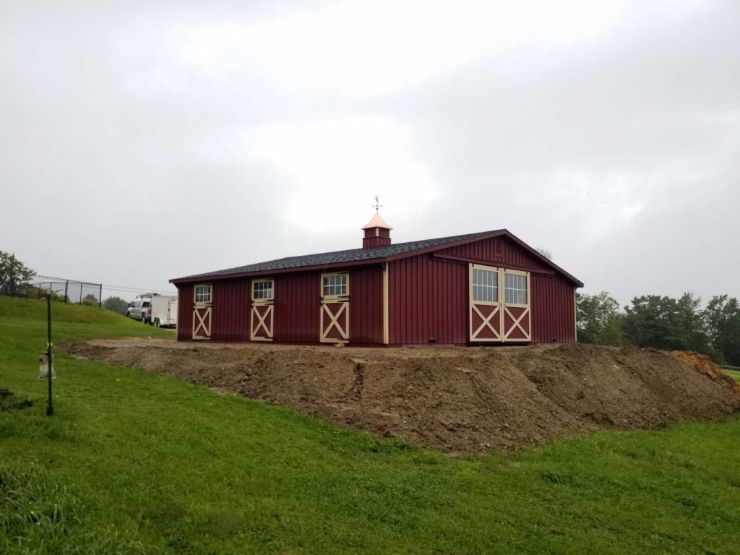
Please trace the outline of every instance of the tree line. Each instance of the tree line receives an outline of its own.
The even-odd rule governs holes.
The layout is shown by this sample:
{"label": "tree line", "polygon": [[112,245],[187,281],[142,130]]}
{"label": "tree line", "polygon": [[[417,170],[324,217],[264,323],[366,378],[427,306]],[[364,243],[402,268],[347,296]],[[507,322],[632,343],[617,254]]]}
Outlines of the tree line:
{"label": "tree line", "polygon": [[34,271],[29,268],[13,254],[8,252],[0,251],[0,294],[5,295],[14,296],[18,294],[22,288],[28,285],[32,278],[36,275]]}
{"label": "tree line", "polygon": [[679,298],[655,295],[645,295],[635,298],[622,310],[618,302],[605,291],[595,295],[577,294],[578,338],[580,342],[614,346],[629,345],[670,350],[690,350],[708,355],[716,362],[740,366],[740,305],[737,298],[726,295],[714,296],[704,307],[700,298],[691,293],[685,293]]}

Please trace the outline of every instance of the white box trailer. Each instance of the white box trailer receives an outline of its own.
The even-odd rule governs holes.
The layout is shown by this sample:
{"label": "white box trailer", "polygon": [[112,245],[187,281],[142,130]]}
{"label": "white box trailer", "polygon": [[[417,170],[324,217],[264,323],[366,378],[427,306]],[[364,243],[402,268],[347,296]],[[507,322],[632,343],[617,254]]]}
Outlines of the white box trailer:
{"label": "white box trailer", "polygon": [[178,296],[156,295],[152,295],[150,311],[145,320],[156,327],[176,327],[177,323]]}

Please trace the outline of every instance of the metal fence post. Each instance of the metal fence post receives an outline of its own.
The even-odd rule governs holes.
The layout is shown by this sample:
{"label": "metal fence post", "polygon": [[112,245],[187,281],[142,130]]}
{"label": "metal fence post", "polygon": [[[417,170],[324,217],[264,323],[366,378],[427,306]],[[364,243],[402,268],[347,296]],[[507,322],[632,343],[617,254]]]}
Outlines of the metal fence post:
{"label": "metal fence post", "polygon": [[102,284],[103,283],[99,284],[99,307],[103,308],[102,307]]}
{"label": "metal fence post", "polygon": [[65,284],[64,297],[64,301],[66,305],[68,302],[68,292],[69,280],[66,280]]}

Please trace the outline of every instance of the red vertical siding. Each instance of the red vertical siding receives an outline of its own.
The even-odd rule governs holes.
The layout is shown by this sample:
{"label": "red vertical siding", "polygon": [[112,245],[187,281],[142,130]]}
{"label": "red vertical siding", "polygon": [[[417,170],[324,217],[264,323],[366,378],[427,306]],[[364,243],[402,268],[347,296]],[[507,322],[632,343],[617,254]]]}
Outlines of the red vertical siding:
{"label": "red vertical siding", "polygon": [[559,275],[532,274],[530,281],[532,301],[532,342],[558,342],[563,343],[576,341],[575,330],[574,286],[567,280]]}
{"label": "red vertical siding", "polygon": [[193,288],[193,284],[182,284],[178,286],[178,305],[177,328],[176,332],[178,340],[191,340],[192,336]]}
{"label": "red vertical siding", "polygon": [[250,279],[239,279],[237,280],[215,281],[212,285],[212,317],[211,340],[216,341],[249,341],[250,290]]}
{"label": "red vertical siding", "polygon": [[439,256],[453,256],[459,260],[447,260],[429,255],[420,255],[390,263],[390,343],[395,344],[426,344],[433,340],[437,343],[464,344],[469,342],[469,290],[468,261],[531,271],[532,342],[574,342],[575,317],[573,303],[574,287],[568,280],[553,272],[542,262],[504,236],[481,241],[440,251]]}
{"label": "red vertical siding", "polygon": [[[318,343],[320,335],[320,272],[275,275],[274,326],[273,333],[275,342],[296,343]],[[381,344],[383,340],[383,275],[381,266],[368,266],[350,271],[350,343],[361,344]],[[212,285],[212,315],[211,340],[216,341],[249,341],[251,298],[250,291],[251,279],[242,279],[214,281]],[[190,340],[192,336],[193,285],[181,285],[179,289],[179,319],[177,336],[179,340]]]}
{"label": "red vertical siding", "polygon": [[275,276],[274,325],[274,338],[275,342],[296,343],[315,343],[319,341],[320,279],[320,273],[312,272],[281,275]]}
{"label": "red vertical siding", "polygon": [[[394,344],[465,344],[469,342],[469,286],[468,261],[530,271],[532,342],[569,342],[575,340],[574,286],[569,280],[552,271],[550,267],[506,237],[496,237],[461,246],[444,249],[435,254],[418,255],[389,263],[389,343]],[[321,271],[274,275],[274,341],[286,343],[319,343],[320,333]],[[383,344],[383,269],[379,264],[350,269],[350,320],[349,331],[351,344]],[[212,323],[211,338],[216,341],[249,341],[251,279],[241,278],[213,282]],[[179,317],[177,337],[181,340],[192,339],[193,285],[180,285],[179,290]]]}
{"label": "red vertical siding", "polygon": [[467,342],[468,326],[468,280],[467,265],[432,259],[428,254],[413,257],[389,263],[389,297],[390,335],[389,339],[391,344],[426,344],[431,341],[444,344],[463,344]]}
{"label": "red vertical siding", "polygon": [[350,271],[350,344],[382,344],[383,340],[383,270],[381,266],[368,266]]}
{"label": "red vertical siding", "polygon": [[439,251],[442,254],[458,256],[495,265],[523,268],[530,270],[542,270],[549,271],[549,267],[505,236],[501,236]]}
{"label": "red vertical siding", "polygon": [[[294,273],[275,277],[275,327],[274,338],[276,342],[307,343],[319,343],[320,331],[321,272]],[[375,344],[382,343],[382,268],[375,266],[367,266],[349,272],[350,292],[350,322],[349,326],[350,344]]]}

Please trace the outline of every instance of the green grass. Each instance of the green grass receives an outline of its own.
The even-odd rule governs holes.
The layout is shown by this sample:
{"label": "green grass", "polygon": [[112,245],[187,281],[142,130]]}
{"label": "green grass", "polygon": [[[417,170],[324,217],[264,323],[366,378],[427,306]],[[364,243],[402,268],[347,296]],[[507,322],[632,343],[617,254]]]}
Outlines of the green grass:
{"label": "green grass", "polygon": [[736,381],[740,381],[740,370],[734,370],[726,368],[722,369],[731,377]]}
{"label": "green grass", "polygon": [[[84,553],[229,552],[344,552],[737,553],[740,542],[740,417],[721,423],[686,422],[657,432],[605,432],[571,438],[522,452],[453,457],[343,429],[280,407],[216,393],[153,373],[58,356],[55,417],[45,417],[45,385],[37,379],[36,358],[45,346],[44,303],[0,298],[0,385],[35,401],[31,409],[0,411],[0,552]],[[149,328],[95,308],[54,305],[56,340],[137,335],[173,336],[171,332]]]}

